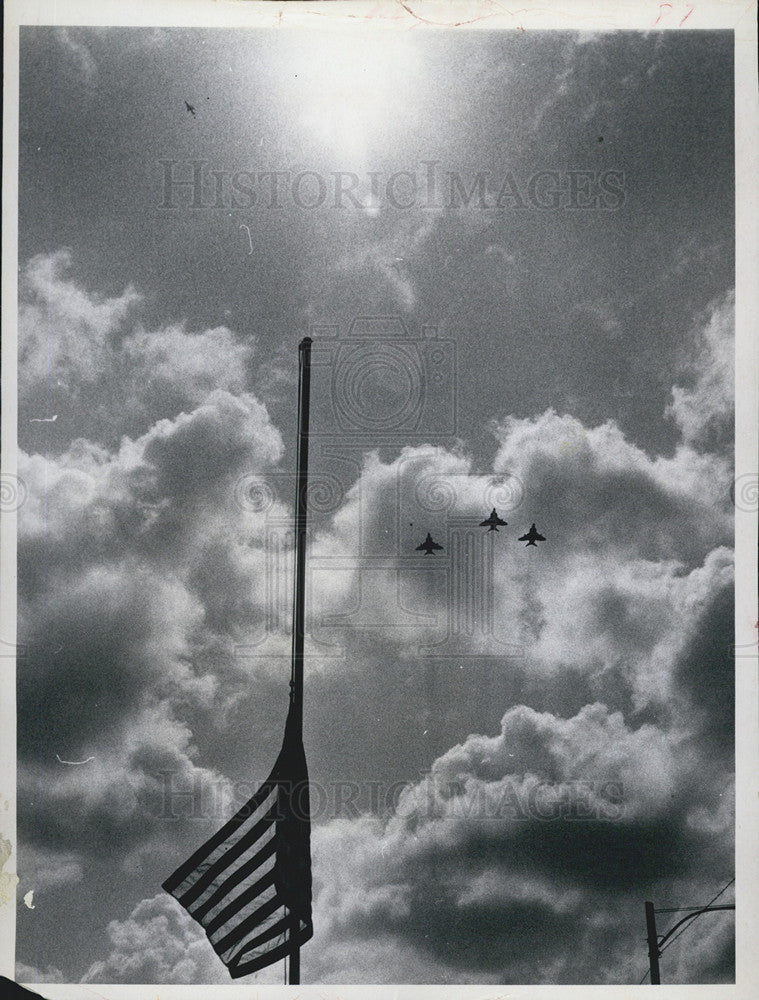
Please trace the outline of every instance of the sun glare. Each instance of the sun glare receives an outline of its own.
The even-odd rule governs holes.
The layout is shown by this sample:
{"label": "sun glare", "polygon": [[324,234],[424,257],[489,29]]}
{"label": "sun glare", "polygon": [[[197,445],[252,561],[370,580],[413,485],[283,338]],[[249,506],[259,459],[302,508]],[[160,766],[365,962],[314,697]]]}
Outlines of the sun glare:
{"label": "sun glare", "polygon": [[309,39],[308,47],[301,42],[293,58],[293,96],[297,103],[295,117],[326,149],[358,166],[375,143],[393,143],[403,128],[404,97],[411,85],[418,81],[418,53],[409,37],[378,30],[370,33],[364,32],[317,33]]}

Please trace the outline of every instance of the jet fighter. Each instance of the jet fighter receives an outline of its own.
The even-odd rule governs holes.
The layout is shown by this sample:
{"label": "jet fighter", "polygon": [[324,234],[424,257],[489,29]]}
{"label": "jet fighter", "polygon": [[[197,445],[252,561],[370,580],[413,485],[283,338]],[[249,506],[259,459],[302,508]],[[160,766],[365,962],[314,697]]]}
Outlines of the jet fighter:
{"label": "jet fighter", "polygon": [[432,554],[437,550],[443,550],[443,546],[433,541],[430,533],[428,533],[424,542],[415,548],[418,551],[424,551],[426,555]]}
{"label": "jet fighter", "polygon": [[536,531],[535,523],[533,523],[529,532],[519,538],[518,541],[526,541],[528,547],[531,545],[537,547],[537,542],[546,540],[544,536]]}
{"label": "jet fighter", "polygon": [[498,526],[506,526],[507,522],[498,517],[497,513],[494,507],[489,517],[482,522],[481,521],[479,526],[488,527],[488,531],[498,530]]}

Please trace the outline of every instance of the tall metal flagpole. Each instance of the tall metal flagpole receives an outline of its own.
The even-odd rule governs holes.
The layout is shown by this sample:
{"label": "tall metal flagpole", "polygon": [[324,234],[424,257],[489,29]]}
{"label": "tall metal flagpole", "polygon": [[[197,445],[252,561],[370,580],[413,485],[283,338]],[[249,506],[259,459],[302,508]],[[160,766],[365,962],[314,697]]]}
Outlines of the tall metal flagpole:
{"label": "tall metal flagpole", "polygon": [[[307,506],[308,449],[311,359],[312,338],[304,337],[299,344],[299,372],[296,499],[294,522],[295,532],[295,566],[294,579],[291,693],[292,708],[299,735],[302,739],[304,642],[305,632],[305,589]],[[289,953],[289,983],[295,985],[300,983],[300,945],[294,942]],[[299,917],[293,915],[291,925],[291,940],[297,942],[300,928]]]}

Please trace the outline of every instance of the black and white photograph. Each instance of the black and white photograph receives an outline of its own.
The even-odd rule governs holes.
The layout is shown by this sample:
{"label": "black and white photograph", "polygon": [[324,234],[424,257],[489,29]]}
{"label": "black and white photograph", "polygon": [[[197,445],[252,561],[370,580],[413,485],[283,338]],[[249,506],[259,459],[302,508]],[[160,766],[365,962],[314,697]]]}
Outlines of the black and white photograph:
{"label": "black and white photograph", "polygon": [[551,4],[511,11],[499,3],[203,3],[13,3],[6,10],[3,319],[1,883],[2,975],[51,1000],[164,996],[160,988],[248,987],[265,996],[359,997],[334,986],[423,987],[477,988],[477,998],[536,995],[526,988],[713,986],[710,998],[755,996],[757,770],[756,403],[756,3]]}

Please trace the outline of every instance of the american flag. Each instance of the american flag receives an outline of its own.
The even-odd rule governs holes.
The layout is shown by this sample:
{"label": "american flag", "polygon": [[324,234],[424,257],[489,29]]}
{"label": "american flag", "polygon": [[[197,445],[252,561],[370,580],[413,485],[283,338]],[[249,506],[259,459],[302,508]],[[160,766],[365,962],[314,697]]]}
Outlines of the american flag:
{"label": "american flag", "polygon": [[240,810],[163,883],[163,888],[176,898],[204,929],[212,945],[234,979],[253,973],[287,956],[293,946],[305,943],[313,934],[311,915],[310,815],[307,766],[297,716],[291,700],[282,748],[270,776]]}

